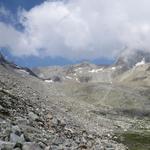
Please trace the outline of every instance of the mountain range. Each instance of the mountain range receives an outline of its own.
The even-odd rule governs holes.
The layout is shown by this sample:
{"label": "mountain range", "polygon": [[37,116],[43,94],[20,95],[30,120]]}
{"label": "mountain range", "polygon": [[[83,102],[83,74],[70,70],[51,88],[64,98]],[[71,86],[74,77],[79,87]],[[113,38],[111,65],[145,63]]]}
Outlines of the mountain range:
{"label": "mountain range", "polygon": [[120,55],[117,59],[115,64],[109,65],[96,65],[86,61],[79,64],[63,66],[64,67],[57,66],[41,67],[29,69],[29,68],[19,66],[5,59],[1,53],[0,56],[0,149],[32,150],[74,150],[78,149],[99,150],[123,150],[128,149],[145,150],[149,150],[150,146],[150,73],[150,53],[139,50],[136,50],[132,53],[125,53]]}

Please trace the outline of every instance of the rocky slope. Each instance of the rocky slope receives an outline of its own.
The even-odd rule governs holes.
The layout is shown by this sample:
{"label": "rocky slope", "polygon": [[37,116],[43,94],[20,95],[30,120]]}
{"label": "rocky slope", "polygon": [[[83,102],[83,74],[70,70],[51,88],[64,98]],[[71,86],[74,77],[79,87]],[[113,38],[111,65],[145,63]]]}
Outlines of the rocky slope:
{"label": "rocky slope", "polygon": [[[85,62],[80,64],[70,66],[60,67],[37,68],[31,71],[26,68],[19,67],[14,64],[10,63],[1,55],[0,60],[0,149],[32,150],[74,150],[78,149],[99,150],[123,150],[129,148],[135,149],[135,145],[124,140],[127,133],[135,133],[139,135],[141,134],[149,133],[150,127],[150,123],[149,119],[150,115],[150,86],[149,81],[150,66],[147,62],[136,65],[138,62],[132,67],[126,71],[119,73],[121,65],[107,66],[99,66]],[[148,150],[150,145],[146,143],[140,144],[145,146],[143,150]],[[149,140],[148,136],[145,138]]]}

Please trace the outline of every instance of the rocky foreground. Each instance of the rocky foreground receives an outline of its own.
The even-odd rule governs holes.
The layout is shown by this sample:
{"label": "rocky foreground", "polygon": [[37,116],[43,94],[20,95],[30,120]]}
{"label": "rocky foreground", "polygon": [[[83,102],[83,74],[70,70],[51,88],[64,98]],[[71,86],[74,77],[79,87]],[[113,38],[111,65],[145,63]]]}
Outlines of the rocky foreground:
{"label": "rocky foreground", "polygon": [[[2,85],[0,91],[1,100],[0,111],[0,118],[1,116],[0,125],[0,129],[1,133],[0,138],[1,139],[0,144],[0,148],[3,150],[15,149],[16,150],[39,150],[46,149],[44,150],[57,149],[61,150],[64,149],[68,150],[73,149],[111,149],[115,149],[116,143],[112,141],[108,141],[108,138],[104,139],[100,136],[95,133],[89,133],[78,125],[67,122],[62,118],[57,118],[53,113],[54,110],[49,110],[46,106],[42,108],[42,107],[35,103],[34,103],[28,99],[23,98],[21,94],[17,96],[12,94],[6,87],[2,82]],[[37,99],[40,98],[36,94]],[[113,144],[108,144],[111,142]]]}
{"label": "rocky foreground", "polygon": [[[126,137],[131,138],[128,142],[135,138],[131,137],[131,133],[139,135],[143,135],[144,138],[140,139],[140,143],[143,139],[145,141],[133,147],[139,150],[149,150],[150,146],[149,143],[150,119],[150,104],[149,69],[149,64],[148,64],[128,70],[121,75],[120,70],[114,71],[114,67],[106,67],[103,71],[100,67],[84,64],[64,70],[60,69],[57,74],[53,75],[43,78],[34,72],[34,73],[26,68],[22,68],[13,64],[8,63],[6,60],[1,58],[0,61],[0,149],[3,150],[82,150],[123,150],[130,149],[130,145],[134,144],[125,142]],[[138,71],[141,76],[136,76]],[[91,76],[87,80],[87,74]],[[106,80],[103,80],[105,77],[107,71]],[[146,145],[145,147],[142,147],[143,143]],[[116,77],[116,71],[118,74]],[[76,80],[77,77],[80,80]],[[144,68],[142,71],[141,67]],[[59,69],[54,69],[55,71]],[[147,73],[142,73],[144,71]],[[126,134],[127,136],[122,136]]]}
{"label": "rocky foreground", "polygon": [[14,149],[17,150],[61,150],[90,149],[98,150],[103,149],[108,150],[119,149],[124,149],[124,146],[114,141],[109,138],[110,135],[106,135],[106,137],[101,136],[96,133],[88,132],[78,121],[74,120],[71,116],[67,115],[68,113],[61,110],[60,106],[54,103],[50,103],[48,97],[43,92],[43,89],[45,93],[46,87],[44,82],[38,79],[31,76],[21,76],[12,70],[9,65],[0,65],[0,150],[10,150]]}

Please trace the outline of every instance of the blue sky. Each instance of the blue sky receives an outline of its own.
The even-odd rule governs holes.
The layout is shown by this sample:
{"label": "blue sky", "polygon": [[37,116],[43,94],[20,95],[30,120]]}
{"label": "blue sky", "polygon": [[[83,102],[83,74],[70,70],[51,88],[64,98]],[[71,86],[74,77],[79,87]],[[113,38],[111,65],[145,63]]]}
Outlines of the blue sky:
{"label": "blue sky", "polygon": [[7,8],[8,9],[12,11],[10,12],[16,13],[18,8],[21,7],[27,10],[28,10],[37,5],[39,5],[43,2],[45,1],[43,0],[29,0],[31,1],[25,0],[0,0],[0,4]]}
{"label": "blue sky", "polygon": [[[1,51],[5,56],[8,59],[20,65],[30,67],[44,66],[55,65],[63,65],[72,64],[84,61],[84,60],[88,60],[83,58],[78,60],[70,59],[65,58],[60,56],[52,57],[51,56],[43,57],[42,58],[37,56],[23,56],[19,57],[12,54],[9,50],[9,48],[2,47],[1,50]],[[0,6],[5,8],[13,17],[14,21],[16,19],[17,15],[19,9],[24,9],[28,11],[34,7],[43,3],[45,1],[43,0],[29,0],[31,1],[23,0],[0,0]],[[101,64],[110,64],[114,61],[112,59],[98,58],[90,60],[92,63]],[[12,18],[8,16],[2,16],[2,14],[0,17],[0,21],[8,24],[12,24],[14,26],[19,29],[17,25],[21,25],[17,22],[16,21],[14,25],[12,22]]]}
{"label": "blue sky", "polygon": [[7,58],[19,65],[30,67],[54,65],[63,65],[75,63],[87,60],[97,64],[111,64],[119,55],[125,51],[129,53],[137,49],[142,49],[150,51],[150,16],[149,18],[150,11],[149,7],[150,1],[148,0],[139,1],[135,0],[119,0],[106,1],[102,0],[31,0],[0,0],[0,49]]}
{"label": "blue sky", "polygon": [[[56,65],[64,65],[76,63],[76,62],[71,61],[64,58],[59,57],[53,58],[49,57],[41,58],[33,56],[25,57],[16,57],[11,54],[8,49],[4,48],[2,48],[1,51],[7,59],[16,63],[22,66],[33,67],[43,66]],[[17,15],[17,12],[19,8],[23,8],[27,10],[29,10],[33,7],[37,5],[39,5],[45,1],[45,0],[13,0],[0,0],[0,5],[3,6],[9,10],[13,15],[13,16]],[[1,20],[5,22],[9,22],[10,21],[9,18],[5,19],[1,16],[0,19]]]}

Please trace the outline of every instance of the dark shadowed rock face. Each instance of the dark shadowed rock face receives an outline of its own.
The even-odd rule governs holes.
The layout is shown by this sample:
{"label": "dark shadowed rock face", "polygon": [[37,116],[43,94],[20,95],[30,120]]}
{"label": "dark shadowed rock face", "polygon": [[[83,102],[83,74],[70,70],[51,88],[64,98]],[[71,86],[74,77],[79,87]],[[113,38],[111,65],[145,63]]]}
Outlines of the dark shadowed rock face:
{"label": "dark shadowed rock face", "polygon": [[2,54],[0,52],[0,63],[1,65],[4,61],[5,63],[5,60]]}
{"label": "dark shadowed rock face", "polygon": [[18,66],[13,63],[6,60],[4,56],[3,56],[1,52],[0,53],[0,64],[6,67],[8,65],[12,67],[16,67]]}
{"label": "dark shadowed rock face", "polygon": [[22,68],[18,66],[14,63],[9,61],[5,58],[1,52],[0,53],[0,64],[6,67],[11,67],[15,69],[19,69]]}

